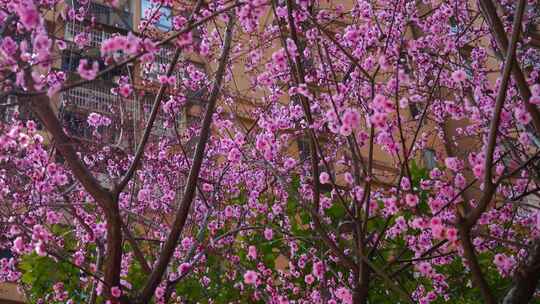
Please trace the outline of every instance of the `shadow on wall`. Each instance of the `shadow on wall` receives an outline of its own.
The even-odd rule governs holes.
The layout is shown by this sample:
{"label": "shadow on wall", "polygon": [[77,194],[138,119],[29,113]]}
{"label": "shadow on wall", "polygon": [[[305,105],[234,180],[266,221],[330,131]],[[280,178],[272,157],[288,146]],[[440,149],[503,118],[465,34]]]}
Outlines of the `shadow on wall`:
{"label": "shadow on wall", "polygon": [[[16,304],[25,303],[23,295],[18,292],[16,284],[10,283],[0,283],[0,304]],[[0,259],[5,258],[9,258],[12,256],[10,250],[0,250]]]}

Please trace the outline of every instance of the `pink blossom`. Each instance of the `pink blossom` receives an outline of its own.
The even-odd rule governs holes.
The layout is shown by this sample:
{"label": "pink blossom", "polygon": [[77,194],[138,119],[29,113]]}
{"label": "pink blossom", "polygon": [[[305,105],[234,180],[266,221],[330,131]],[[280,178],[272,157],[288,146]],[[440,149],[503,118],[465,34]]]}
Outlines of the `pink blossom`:
{"label": "pink blossom", "polygon": [[181,274],[179,275],[184,275],[191,269],[191,265],[190,264],[185,262],[185,263],[180,264],[177,270]]}
{"label": "pink blossom", "polygon": [[214,190],[214,188],[211,184],[205,183],[202,186],[202,190],[206,192],[210,192]]}
{"label": "pink blossom", "polygon": [[409,179],[405,177],[403,178],[402,179],[400,183],[401,188],[406,191],[410,190],[411,185]]}
{"label": "pink blossom", "polygon": [[251,245],[251,247],[250,245],[248,249],[248,253],[247,255],[250,260],[255,260],[257,257],[257,251],[255,246]]}
{"label": "pink blossom", "polygon": [[161,84],[174,86],[176,83],[176,77],[173,75],[172,75],[168,77],[165,75],[160,75],[158,78],[158,79]]}
{"label": "pink blossom", "polygon": [[18,48],[18,47],[17,43],[10,37],[8,36],[4,38],[3,37],[0,47],[1,51],[3,55],[7,57],[12,56],[14,55]]}
{"label": "pink blossom", "polygon": [[120,86],[118,91],[121,96],[125,98],[128,98],[131,94],[133,90],[130,84],[124,84]]}
{"label": "pink blossom", "polygon": [[452,73],[452,80],[457,83],[461,83],[465,81],[467,79],[467,75],[465,71],[461,69],[459,70],[457,70]]}
{"label": "pink blossom", "polygon": [[232,162],[237,162],[241,160],[242,154],[239,149],[235,148],[234,148],[229,151],[227,159]]}
{"label": "pink blossom", "polygon": [[181,244],[183,249],[185,250],[189,250],[194,244],[194,240],[190,237],[186,237],[182,239]]}
{"label": "pink blossom", "polygon": [[457,241],[458,237],[458,233],[456,228],[448,228],[446,231],[446,236],[448,240],[452,242]]}
{"label": "pink blossom", "polygon": [[536,84],[531,87],[531,92],[532,96],[540,96],[540,84]]}
{"label": "pink blossom", "polygon": [[272,240],[273,236],[273,230],[269,228],[265,228],[264,232],[264,236],[266,240]]}
{"label": "pink blossom", "polygon": [[351,126],[343,124],[340,128],[339,131],[340,134],[344,136],[347,136],[351,135],[353,130],[352,130]]}
{"label": "pink blossom", "polygon": [[439,239],[440,240],[445,238],[445,230],[444,226],[440,225],[432,225],[431,228],[432,234],[435,239]]}
{"label": "pink blossom", "polygon": [[83,48],[89,45],[89,34],[85,32],[84,32],[76,35],[73,39],[73,40],[75,43],[79,48]]}
{"label": "pink blossom", "polygon": [[176,43],[175,43],[177,47],[182,48],[188,46],[189,46],[193,43],[193,39],[192,32],[189,32],[182,34],[177,38]]}
{"label": "pink blossom", "polygon": [[250,270],[248,270],[244,275],[244,282],[247,284],[251,285],[255,285],[257,281],[258,277],[258,273],[254,271]]}
{"label": "pink blossom", "polygon": [[81,77],[82,78],[88,80],[93,80],[96,76],[99,69],[99,63],[95,60],[90,67],[89,62],[85,59],[81,59],[77,70]]}
{"label": "pink blossom", "polygon": [[313,283],[315,280],[314,276],[310,274],[309,274],[304,277],[304,279],[305,283],[309,285],[313,284]]}
{"label": "pink blossom", "polygon": [[330,181],[330,177],[328,173],[326,172],[321,172],[319,177],[319,181],[323,184],[328,184]]}
{"label": "pink blossom", "polygon": [[518,107],[514,109],[514,114],[518,122],[524,125],[526,125],[532,120],[531,116],[527,111],[527,110],[521,107]]}
{"label": "pink blossom", "polygon": [[350,26],[345,29],[346,31],[343,37],[347,42],[347,43],[349,46],[353,46],[359,42],[361,40],[362,36],[360,32],[356,29]]}
{"label": "pink blossom", "polygon": [[26,1],[21,1],[19,5],[17,5],[16,9],[16,13],[17,13],[21,22],[25,28],[29,31],[33,30],[37,27],[40,22],[40,18],[38,10],[35,6],[33,1],[28,0]]}
{"label": "pink blossom", "polygon": [[23,253],[25,246],[23,238],[19,236],[19,237],[16,238],[13,243],[13,251],[20,254]]}
{"label": "pink blossom", "polygon": [[484,173],[484,166],[482,164],[478,164],[473,167],[473,173],[475,177],[480,178],[481,178]]}
{"label": "pink blossom", "polygon": [[493,262],[503,277],[509,276],[516,263],[515,259],[512,257],[507,256],[506,254],[499,253],[494,256]]}
{"label": "pink blossom", "polygon": [[234,211],[232,207],[231,206],[227,206],[224,211],[224,214],[226,218],[230,218],[233,217],[234,213]]}
{"label": "pink blossom", "polygon": [[347,289],[343,287],[339,287],[335,292],[336,297],[341,300],[343,304],[351,304],[353,303],[352,299],[352,295],[350,291]]}
{"label": "pink blossom", "polygon": [[120,288],[116,286],[115,286],[111,288],[111,296],[115,298],[119,298],[121,296],[122,292]]}
{"label": "pink blossom", "polygon": [[459,160],[455,157],[447,157],[445,160],[445,165],[450,169],[455,172],[459,171],[460,167],[459,166]]}
{"label": "pink blossom", "polygon": [[318,261],[313,264],[313,267],[312,272],[314,276],[320,280],[322,280],[324,276],[325,271],[325,267],[323,262],[322,261]]}
{"label": "pink blossom", "polygon": [[157,287],[159,288],[156,288],[155,293],[156,298],[159,299],[163,298],[165,294],[165,288],[161,287]]}
{"label": "pink blossom", "polygon": [[44,243],[41,239],[40,241],[36,242],[34,247],[35,249],[36,254],[40,256],[45,256],[47,255],[46,250],[45,244]]}
{"label": "pink blossom", "polygon": [[65,50],[67,47],[67,43],[65,41],[61,40],[56,40],[56,44],[59,50]]}
{"label": "pink blossom", "polygon": [[406,194],[405,199],[405,203],[406,201],[407,206],[411,207],[415,207],[419,203],[419,199],[418,196],[408,193],[410,194]]}
{"label": "pink blossom", "polygon": [[420,262],[416,267],[416,268],[422,275],[426,277],[430,277],[432,275],[433,271],[432,265],[427,262]]}
{"label": "pink blossom", "polygon": [[110,119],[100,114],[94,112],[89,114],[87,119],[87,123],[91,126],[96,128],[102,126],[106,126],[110,125],[111,121]]}
{"label": "pink blossom", "polygon": [[285,168],[290,169],[294,168],[295,164],[296,166],[296,160],[294,158],[290,158],[290,157],[286,159],[284,163]]}

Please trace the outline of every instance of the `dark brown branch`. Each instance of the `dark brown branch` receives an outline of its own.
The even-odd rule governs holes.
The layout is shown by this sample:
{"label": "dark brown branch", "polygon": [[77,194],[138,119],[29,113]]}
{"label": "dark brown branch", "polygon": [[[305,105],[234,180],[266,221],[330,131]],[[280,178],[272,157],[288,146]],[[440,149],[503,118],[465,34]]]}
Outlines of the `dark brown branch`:
{"label": "dark brown branch", "polygon": [[480,290],[484,303],[491,304],[495,304],[496,301],[488,284],[484,276],[476,255],[474,246],[471,240],[470,231],[462,224],[458,225],[458,229],[462,247],[463,247],[464,255],[469,265],[471,272],[472,276],[472,280],[476,288]]}
{"label": "dark brown branch", "polygon": [[142,303],[146,303],[150,300],[161,280],[178,242],[181,233],[182,233],[196,189],[199,173],[203,162],[205,147],[210,136],[212,119],[214,112],[216,103],[219,96],[230,51],[234,25],[234,15],[230,14],[222,53],[220,59],[213,88],[209,98],[207,108],[204,117],[199,140],[193,159],[185,190],[179,207],[176,212],[173,224],[170,232],[159,257],[155,267],[146,283],[139,300]]}
{"label": "dark brown branch", "polygon": [[515,53],[520,32],[521,22],[523,15],[525,4],[525,0],[520,0],[517,6],[514,18],[512,35],[510,43],[509,49],[506,55],[502,77],[496,101],[493,117],[491,122],[487,146],[485,163],[484,168],[484,182],[485,186],[484,193],[477,208],[473,209],[467,216],[465,223],[469,230],[480,217],[487,207],[493,196],[496,190],[497,186],[492,180],[492,171],[493,155],[496,145],[499,124],[501,119],[500,115],[503,108],[504,103],[510,78],[511,67],[516,64],[515,57]]}
{"label": "dark brown branch", "polygon": [[59,121],[51,107],[49,100],[44,94],[32,97],[28,97],[30,100],[29,104],[31,109],[40,120],[55,140],[56,148],[63,157],[70,168],[73,174],[86,190],[103,210],[107,220],[107,251],[105,257],[105,272],[104,281],[108,287],[114,286],[118,286],[120,282],[120,273],[122,250],[122,237],[119,219],[118,207],[110,192],[99,183],[84,164],[81,161],[61,126]]}
{"label": "dark brown branch", "polygon": [[[315,228],[320,234],[323,241],[340,260],[356,272],[357,266],[352,259],[346,256],[338,246],[329,236],[322,224],[318,213],[320,202],[320,195],[321,187],[319,179],[319,174],[317,144],[317,137],[312,127],[313,121],[308,101],[305,96],[299,96],[300,101],[309,127],[305,129],[305,133],[310,139],[309,144],[310,153],[313,196],[314,205],[307,207],[312,217]],[[302,62],[304,61],[303,54],[303,48],[299,41],[297,34],[296,29],[292,15],[292,7],[289,1],[287,1],[288,16],[288,20],[291,31],[291,35],[292,39],[299,50],[295,59],[293,61],[285,43],[284,47],[288,58],[291,71],[291,75],[296,85],[305,84],[304,68]]]}
{"label": "dark brown branch", "polygon": [[458,229],[465,257],[469,264],[471,270],[473,282],[480,291],[482,295],[484,302],[489,304],[496,303],[495,297],[484,276],[476,255],[474,247],[471,240],[470,230],[481,216],[488,206],[492,199],[497,189],[498,185],[492,181],[492,175],[493,155],[496,145],[500,116],[506,97],[506,93],[513,65],[517,66],[517,62],[515,59],[515,53],[520,32],[521,22],[523,16],[525,4],[525,0],[520,0],[517,5],[514,18],[511,40],[506,55],[503,72],[498,94],[496,100],[495,108],[489,132],[484,169],[484,179],[485,189],[477,207],[475,208],[463,218],[459,215]]}
{"label": "dark brown branch", "polygon": [[538,282],[540,281],[540,273],[539,269],[540,261],[540,240],[536,240],[533,245],[526,260],[515,270],[514,279],[513,277],[514,283],[503,299],[503,304],[514,304],[529,303],[533,296],[536,290]]}
{"label": "dark brown branch", "polygon": [[[146,144],[148,140],[163,98],[166,90],[168,86],[167,83],[162,83],[160,87],[153,104],[149,119],[146,125],[144,133],[137,148],[134,159],[126,173],[114,190],[114,194],[118,196],[128,183],[135,172],[143,156]],[[167,70],[166,75],[167,77],[171,77],[181,53],[181,49],[177,48],[170,64]],[[203,0],[198,0],[196,5],[189,19],[188,29],[193,23],[195,16],[202,6]]]}
{"label": "dark brown branch", "polygon": [[[479,0],[480,7],[485,19],[488,21],[490,30],[491,30],[499,49],[503,55],[507,54],[509,47],[508,39],[502,23],[497,14],[497,9],[491,0]],[[536,130],[536,134],[540,135],[540,112],[537,107],[529,102],[531,95],[525,76],[518,63],[515,57],[512,60],[512,72],[519,91],[527,110],[532,118],[532,122]],[[521,28],[521,23],[519,23],[517,28]]]}
{"label": "dark brown branch", "polygon": [[122,221],[121,222],[122,228],[126,237],[127,240],[131,246],[134,253],[134,256],[141,266],[143,271],[147,272],[145,273],[150,273],[151,269],[146,260],[143,253],[140,248],[138,244],[131,233],[128,226]]}

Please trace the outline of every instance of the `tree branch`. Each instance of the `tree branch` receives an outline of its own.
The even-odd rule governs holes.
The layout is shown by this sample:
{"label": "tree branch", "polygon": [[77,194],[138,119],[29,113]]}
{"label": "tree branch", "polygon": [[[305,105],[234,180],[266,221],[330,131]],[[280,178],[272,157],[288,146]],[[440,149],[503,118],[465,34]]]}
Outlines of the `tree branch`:
{"label": "tree branch", "polygon": [[[504,27],[499,17],[498,17],[496,8],[491,0],[479,0],[480,8],[485,18],[488,22],[490,26],[489,27],[496,41],[498,47],[504,57],[505,55],[511,47],[508,46],[508,41]],[[532,122],[536,130],[536,134],[540,134],[540,112],[537,107],[529,102],[531,95],[530,90],[524,75],[515,57],[512,60],[512,72],[519,91],[527,110],[532,118]],[[517,28],[521,29],[521,23],[519,23]]]}
{"label": "tree branch", "polygon": [[[146,125],[144,133],[138,146],[133,161],[125,175],[114,189],[114,193],[117,197],[121,193],[135,172],[143,156],[146,144],[148,140],[154,123],[167,87],[169,87],[167,83],[161,84],[158,92],[155,98],[149,119]],[[181,52],[181,48],[177,48],[165,75],[169,77],[172,75]],[[203,0],[198,0],[196,5],[192,12],[188,22],[187,28],[189,28],[193,23],[195,16],[202,6]]]}
{"label": "tree branch", "polygon": [[496,145],[499,124],[501,119],[500,115],[503,108],[504,103],[510,78],[510,73],[515,62],[515,53],[517,46],[525,4],[525,0],[520,0],[517,6],[514,18],[512,35],[508,52],[507,51],[498,94],[496,100],[495,108],[489,131],[484,170],[484,183],[485,185],[484,194],[480,200],[478,207],[472,210],[466,217],[465,225],[470,229],[480,217],[487,207],[493,196],[496,190],[497,186],[492,180],[492,174],[493,156]]}
{"label": "tree branch", "polygon": [[210,135],[212,118],[220,91],[230,51],[234,25],[234,15],[230,14],[222,53],[220,58],[215,80],[204,117],[199,141],[197,145],[185,190],[179,208],[177,209],[171,231],[164,245],[155,267],[150,276],[145,286],[139,299],[141,303],[146,303],[151,299],[154,292],[160,282],[175,249],[185,224],[196,189],[199,173],[203,162],[205,147]]}

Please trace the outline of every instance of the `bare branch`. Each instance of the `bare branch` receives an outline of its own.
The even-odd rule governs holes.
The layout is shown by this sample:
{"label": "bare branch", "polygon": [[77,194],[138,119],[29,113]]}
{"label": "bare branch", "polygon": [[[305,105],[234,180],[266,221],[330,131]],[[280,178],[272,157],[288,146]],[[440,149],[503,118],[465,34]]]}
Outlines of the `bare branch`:
{"label": "bare branch", "polygon": [[150,276],[145,286],[139,299],[141,303],[147,303],[151,298],[155,290],[159,284],[174,251],[185,224],[196,189],[199,173],[203,162],[205,147],[210,135],[212,119],[214,112],[216,103],[219,96],[227,62],[229,57],[233,32],[235,21],[234,15],[230,14],[227,26],[225,40],[217,71],[213,88],[209,98],[207,108],[204,117],[199,141],[196,148],[186,186],[181,202],[176,212],[171,231],[163,247],[155,267]]}

